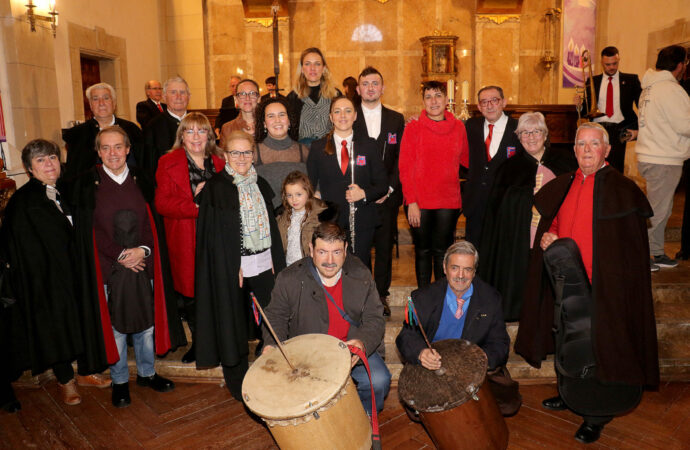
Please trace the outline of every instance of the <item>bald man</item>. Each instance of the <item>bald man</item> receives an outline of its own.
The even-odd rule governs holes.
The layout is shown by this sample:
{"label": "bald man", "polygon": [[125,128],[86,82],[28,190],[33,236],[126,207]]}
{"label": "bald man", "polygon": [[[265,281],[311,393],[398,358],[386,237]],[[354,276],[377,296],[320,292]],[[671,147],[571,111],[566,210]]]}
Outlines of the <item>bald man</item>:
{"label": "bald man", "polygon": [[161,103],[163,91],[161,83],[156,80],[148,80],[145,85],[145,92],[148,100],[138,102],[136,106],[136,119],[143,130],[146,127],[150,121],[158,115],[164,113],[167,109],[166,104]]}

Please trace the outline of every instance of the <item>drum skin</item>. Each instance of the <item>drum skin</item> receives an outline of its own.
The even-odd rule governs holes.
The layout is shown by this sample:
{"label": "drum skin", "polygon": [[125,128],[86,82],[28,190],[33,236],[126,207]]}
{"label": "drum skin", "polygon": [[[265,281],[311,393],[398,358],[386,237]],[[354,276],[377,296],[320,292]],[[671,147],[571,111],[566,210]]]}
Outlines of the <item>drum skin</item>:
{"label": "drum skin", "polygon": [[451,339],[435,342],[433,346],[442,358],[442,367],[446,372],[440,375],[417,364],[406,364],[400,376],[398,389],[401,400],[409,407],[418,412],[421,420],[435,445],[439,449],[505,449],[508,444],[508,428],[488,386],[484,383],[487,367],[487,357],[481,349],[468,341]]}
{"label": "drum skin", "polygon": [[371,426],[350,376],[350,352],[343,342],[331,336],[320,334],[307,334],[290,339],[282,345],[296,370],[290,367],[277,348],[261,356],[254,362],[245,376],[242,388],[243,398],[247,407],[265,421],[278,446],[282,449],[371,449]]}

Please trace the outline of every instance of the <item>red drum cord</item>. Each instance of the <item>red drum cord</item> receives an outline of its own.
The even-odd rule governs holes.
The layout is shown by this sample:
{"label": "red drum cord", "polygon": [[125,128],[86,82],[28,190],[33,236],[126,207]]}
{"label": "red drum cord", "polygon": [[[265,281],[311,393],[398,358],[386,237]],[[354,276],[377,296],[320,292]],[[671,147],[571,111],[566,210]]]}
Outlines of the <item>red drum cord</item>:
{"label": "red drum cord", "polygon": [[371,418],[372,430],[372,448],[375,450],[381,449],[381,446],[379,430],[378,416],[374,391],[369,364],[365,353],[359,348],[352,345],[348,345],[349,351],[359,357],[363,363],[366,369],[370,382],[372,405],[372,414]]}

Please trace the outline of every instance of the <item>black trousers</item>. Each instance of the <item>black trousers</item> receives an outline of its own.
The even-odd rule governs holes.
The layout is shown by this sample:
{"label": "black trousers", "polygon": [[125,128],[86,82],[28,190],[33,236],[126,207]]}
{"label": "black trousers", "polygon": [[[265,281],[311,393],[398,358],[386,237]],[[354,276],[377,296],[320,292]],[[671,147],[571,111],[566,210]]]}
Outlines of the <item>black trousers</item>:
{"label": "black trousers", "polygon": [[54,364],[52,368],[55,375],[59,383],[63,384],[67,384],[71,380],[74,378],[74,371],[71,362],[65,362],[61,363]]}
{"label": "black trousers", "polygon": [[245,375],[248,370],[248,357],[246,354],[237,365],[231,366],[221,365],[226,386],[233,397],[238,401],[242,401],[241,389],[243,380]]}
{"label": "black trousers", "polygon": [[253,292],[262,308],[265,309],[268,305],[271,298],[271,294],[275,281],[275,277],[270,269],[252,277],[244,277],[243,282],[243,289],[245,301],[245,305],[249,322],[248,331],[248,337],[250,340],[262,338],[262,333],[260,327],[256,325],[252,307],[251,293]]}
{"label": "black trousers", "polygon": [[346,231],[348,235],[348,249],[356,256],[371,270],[371,250],[374,238],[375,227],[360,228],[356,226],[355,239],[355,248],[352,250],[349,226]]}
{"label": "black trousers", "polygon": [[690,159],[685,161],[683,168],[683,173],[685,193],[684,207],[683,214],[681,232],[681,252],[685,258],[690,257],[690,189]]}
{"label": "black trousers", "polygon": [[[421,209],[421,215],[420,226],[416,228],[412,227],[411,231],[415,248],[415,270],[418,288],[430,285],[432,270],[434,275],[434,279],[438,280],[444,276],[443,265],[443,258],[446,250],[454,241],[455,231],[460,213],[460,209]],[[407,215],[407,206],[405,210]]]}
{"label": "black trousers", "polygon": [[375,252],[374,275],[374,280],[380,297],[387,297],[389,294],[389,289],[392,279],[392,255],[394,244],[394,238],[398,231],[397,224],[397,219],[399,208],[399,204],[392,202],[390,198],[383,203],[377,206],[377,211],[379,215],[380,224],[375,230],[373,239]]}
{"label": "black trousers", "polygon": [[611,145],[611,149],[609,155],[606,159],[613,168],[617,169],[620,173],[624,173],[624,168],[626,148],[627,143],[620,141],[620,133],[628,127],[621,127],[619,124],[607,122],[601,122],[600,124],[604,126],[609,135],[609,144]]}

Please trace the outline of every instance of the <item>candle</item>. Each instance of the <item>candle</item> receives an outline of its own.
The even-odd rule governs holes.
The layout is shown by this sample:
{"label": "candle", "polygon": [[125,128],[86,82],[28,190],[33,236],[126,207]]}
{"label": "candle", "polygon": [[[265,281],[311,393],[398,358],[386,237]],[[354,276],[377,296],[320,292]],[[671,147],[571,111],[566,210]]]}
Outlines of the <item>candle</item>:
{"label": "candle", "polygon": [[462,99],[464,100],[468,100],[469,96],[469,82],[466,80],[462,82]]}
{"label": "candle", "polygon": [[454,99],[454,90],[455,92],[454,85],[454,81],[453,79],[449,79],[447,83],[447,96],[449,101],[453,101]]}

